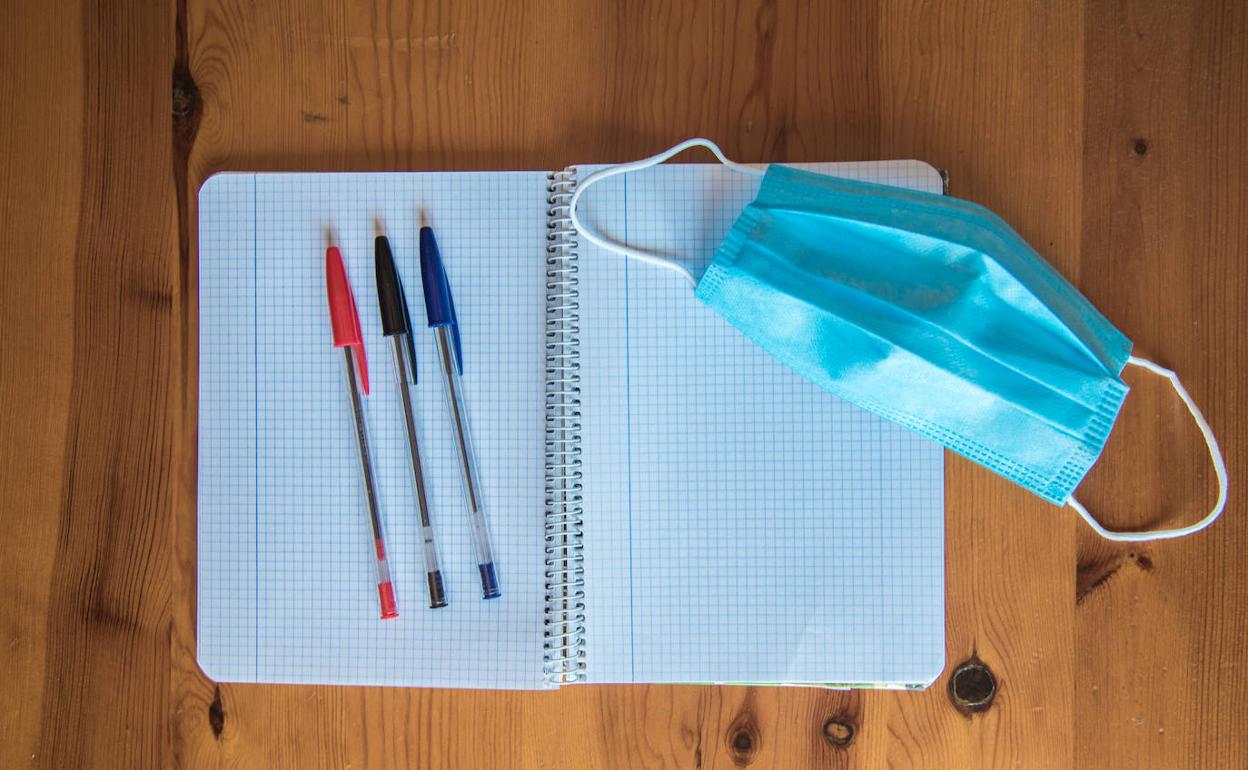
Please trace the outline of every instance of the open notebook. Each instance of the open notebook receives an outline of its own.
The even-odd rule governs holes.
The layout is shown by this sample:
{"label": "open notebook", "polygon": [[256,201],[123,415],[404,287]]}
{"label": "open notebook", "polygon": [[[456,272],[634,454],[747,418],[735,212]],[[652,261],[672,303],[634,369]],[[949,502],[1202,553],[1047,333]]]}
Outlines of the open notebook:
{"label": "open notebook", "polygon": [[[224,681],[541,688],[576,682],[744,682],[909,687],[930,685],[943,667],[943,473],[940,447],[833,397],[776,362],[698,302],[680,278],[577,242],[566,216],[569,194],[593,166],[552,172],[216,175],[199,191],[200,273],[198,661],[209,677]],[[392,242],[415,317],[421,318],[417,245],[421,211],[437,233],[462,327],[466,388],[503,598],[482,602],[432,342],[416,330],[422,445],[450,606],[428,610],[415,509],[397,400],[380,333],[371,243],[379,221]],[[584,215],[613,237],[683,255],[699,273],[759,182],[713,165],[670,165],[605,181],[584,198]],[[366,404],[401,616],[379,621],[358,466],[326,309],[323,260],[327,237],[342,248],[359,306],[375,386]],[[942,179],[925,163],[809,164],[814,170],[939,192]]]}

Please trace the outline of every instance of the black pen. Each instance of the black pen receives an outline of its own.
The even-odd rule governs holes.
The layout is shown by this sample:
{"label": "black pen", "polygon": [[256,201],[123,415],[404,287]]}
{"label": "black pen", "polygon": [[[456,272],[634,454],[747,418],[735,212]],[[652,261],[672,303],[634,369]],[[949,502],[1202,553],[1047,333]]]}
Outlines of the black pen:
{"label": "black pen", "polygon": [[417,370],[411,331],[410,313],[388,239],[384,235],[375,238],[375,264],[376,282],[383,332],[390,342],[395,378],[401,400],[416,497],[418,502],[423,539],[423,550],[431,608],[446,607],[447,603],[432,526],[419,447],[411,388],[417,383]]}

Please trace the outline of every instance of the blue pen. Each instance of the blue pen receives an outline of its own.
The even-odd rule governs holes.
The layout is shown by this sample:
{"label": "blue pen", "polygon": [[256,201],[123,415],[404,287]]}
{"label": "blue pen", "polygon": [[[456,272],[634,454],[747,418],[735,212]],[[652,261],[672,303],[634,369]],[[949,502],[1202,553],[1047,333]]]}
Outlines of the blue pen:
{"label": "blue pen", "polygon": [[434,331],[438,357],[444,377],[448,407],[463,472],[463,486],[476,547],[484,599],[501,597],[499,584],[486,523],[480,485],[470,433],[461,379],[463,372],[462,348],[453,299],[432,228],[423,225],[420,230],[420,253],[421,275],[429,327]]}

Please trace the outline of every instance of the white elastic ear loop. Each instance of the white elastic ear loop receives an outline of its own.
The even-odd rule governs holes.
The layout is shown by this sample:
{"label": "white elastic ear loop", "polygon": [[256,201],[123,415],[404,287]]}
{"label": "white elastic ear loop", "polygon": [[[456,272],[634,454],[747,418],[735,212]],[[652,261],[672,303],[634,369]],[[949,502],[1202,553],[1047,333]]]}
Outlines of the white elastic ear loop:
{"label": "white elastic ear loop", "polygon": [[578,215],[577,206],[582,195],[593,185],[606,178],[655,166],[689,148],[699,146],[709,149],[722,164],[735,171],[754,176],[763,176],[764,170],[730,161],[715,143],[705,138],[692,138],[678,144],[669,149],[648,158],[604,168],[592,173],[578,185],[569,205],[571,221],[578,234],[599,247],[653,265],[675,271],[683,277],[691,286],[696,288],[697,280],[685,266],[665,256],[632,248],[622,243],[608,239],[584,223]]}
{"label": "white elastic ear loop", "polygon": [[1118,542],[1139,542],[1182,537],[1204,529],[1215,521],[1222,513],[1225,507],[1227,495],[1227,475],[1224,460],[1216,440],[1208,423],[1175,373],[1148,360],[1131,356],[1127,362],[1168,379],[1174,389],[1185,404],[1204,437],[1213,464],[1219,487],[1218,499],[1213,508],[1203,519],[1189,526],[1166,530],[1131,532],[1112,531],[1105,528],[1072,495],[1067,502],[1088,524],[1098,534],[1105,539]]}

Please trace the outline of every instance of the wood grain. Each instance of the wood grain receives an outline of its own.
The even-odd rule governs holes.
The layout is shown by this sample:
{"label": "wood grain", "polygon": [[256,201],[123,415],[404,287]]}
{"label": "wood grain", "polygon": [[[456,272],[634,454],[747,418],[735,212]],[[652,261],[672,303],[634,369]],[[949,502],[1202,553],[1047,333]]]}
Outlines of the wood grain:
{"label": "wood grain", "polygon": [[[1088,17],[1088,80],[1085,113],[1081,287],[1137,343],[1137,353],[1177,370],[1217,432],[1234,482],[1245,480],[1244,442],[1248,393],[1235,369],[1248,361],[1243,313],[1248,304],[1248,182],[1248,53],[1248,8],[1236,3],[1151,4],[1126,0]],[[1078,570],[1100,584],[1077,604],[1076,714],[1097,714],[1100,729],[1077,734],[1076,759],[1090,763],[1103,760],[1107,747],[1124,757],[1167,767],[1233,767],[1248,764],[1241,720],[1235,717],[1237,695],[1248,687],[1244,640],[1248,638],[1248,572],[1238,563],[1248,532],[1238,489],[1233,485],[1228,513],[1209,534],[1169,543],[1107,549],[1085,530],[1079,535]],[[1180,404],[1157,378],[1140,373],[1127,378],[1135,388],[1103,458],[1086,485],[1085,498],[1112,523],[1174,525],[1195,520],[1215,498],[1212,469],[1201,456],[1202,443]]]}
{"label": "wood grain", "polygon": [[[44,703],[56,696],[44,684],[51,650],[46,626],[50,615],[54,557],[58,550],[60,508],[64,493],[73,346],[75,264],[72,256],[77,242],[84,178],[81,25],[78,9],[42,8],[33,0],[15,8],[10,22],[0,26],[0,118],[0,222],[0,236],[9,252],[0,262],[0,495],[0,586],[0,668],[6,678],[0,701],[0,765],[16,767],[38,758]],[[57,69],[23,66],[34,47],[66,65]],[[34,113],[57,114],[63,129],[49,132],[47,118]]]}
{"label": "wood grain", "polygon": [[[838,3],[385,2],[381,0],[182,0],[175,4],[18,0],[0,34],[0,240],[9,252],[0,261],[0,648],[0,767],[533,767],[1238,767],[1248,762],[1236,697],[1248,687],[1248,572],[1241,563],[1248,536],[1235,484],[1245,476],[1248,250],[1248,11],[1239,3],[1058,0],[1030,5],[909,0]],[[947,480],[947,667],[977,655],[998,677],[999,693],[987,711],[965,716],[949,703],[947,675],[926,693],[653,686],[572,688],[556,694],[214,685],[194,665],[196,343],[195,189],[218,169],[387,170],[538,168],[639,157],[694,133],[715,137],[734,158],[769,161],[919,157],[949,170],[952,192],[998,210],[1136,342],[1138,352],[1180,372],[1220,437],[1234,485],[1226,519],[1194,539],[1129,548],[1103,544],[1062,511],[955,457]],[[1122,527],[1194,519],[1213,494],[1210,468],[1179,404],[1154,377],[1127,373],[1134,390],[1103,459],[1079,493],[1092,509]]]}

